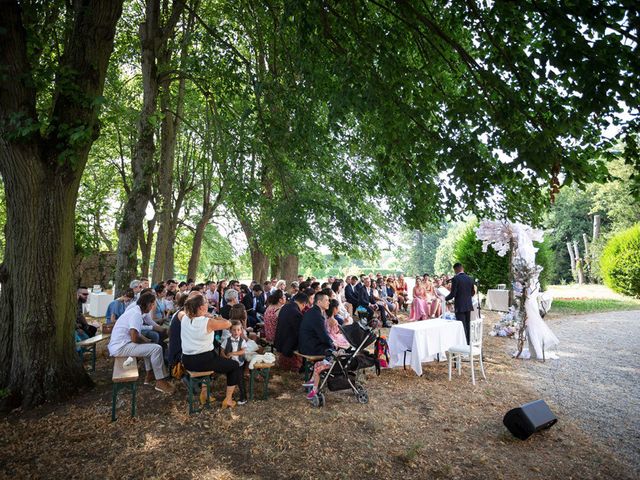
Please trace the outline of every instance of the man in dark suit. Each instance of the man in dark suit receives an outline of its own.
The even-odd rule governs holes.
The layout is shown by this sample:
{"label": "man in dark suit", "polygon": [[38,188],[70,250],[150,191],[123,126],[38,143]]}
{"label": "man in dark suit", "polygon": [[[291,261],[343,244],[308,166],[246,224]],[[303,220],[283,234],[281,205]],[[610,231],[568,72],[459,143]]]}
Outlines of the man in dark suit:
{"label": "man in dark suit", "polygon": [[355,288],[359,279],[355,276],[351,276],[345,288],[345,297],[347,302],[353,306],[353,311],[355,314],[358,304],[358,293]]}
{"label": "man in dark suit", "polygon": [[298,349],[299,334],[300,328],[303,318],[302,310],[308,304],[309,300],[307,295],[303,293],[298,293],[292,297],[292,301],[285,304],[279,311],[274,342],[274,346],[279,353],[286,357],[294,357],[294,351]]}
{"label": "man in dark suit", "polygon": [[455,274],[451,282],[451,293],[444,299],[447,301],[454,299],[454,307],[456,318],[463,323],[466,339],[468,345],[470,338],[470,314],[473,309],[472,299],[475,292],[475,283],[474,279],[465,273],[461,263],[457,263],[453,266]]}
{"label": "man in dark suit", "polygon": [[326,316],[325,312],[329,307],[329,297],[325,294],[320,292],[315,294],[314,299],[314,306],[305,313],[300,328],[298,349],[301,354],[308,355],[325,355],[327,350],[334,350],[335,346],[326,329],[325,324]]}
{"label": "man in dark suit", "polygon": [[376,310],[380,310],[380,317],[384,327],[390,327],[391,325],[387,323],[386,314],[385,310],[377,305],[375,296],[371,287],[371,281],[369,277],[364,277],[362,287],[359,292],[358,301],[358,306],[364,307],[367,311],[367,318],[371,321]]}

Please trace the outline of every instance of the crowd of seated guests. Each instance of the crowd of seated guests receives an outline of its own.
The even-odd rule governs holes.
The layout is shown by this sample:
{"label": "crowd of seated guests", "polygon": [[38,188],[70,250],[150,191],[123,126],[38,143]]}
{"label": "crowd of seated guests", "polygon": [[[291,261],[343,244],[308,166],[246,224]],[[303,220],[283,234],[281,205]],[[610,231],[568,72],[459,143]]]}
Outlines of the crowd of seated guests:
{"label": "crowd of seated guests", "polygon": [[[246,367],[248,356],[260,350],[265,341],[273,345],[277,352],[277,365],[282,370],[300,371],[301,361],[294,351],[307,355],[325,355],[327,351],[350,346],[340,331],[340,326],[349,324],[360,316],[370,321],[375,315],[386,328],[397,321],[397,314],[411,306],[410,319],[419,320],[437,317],[442,314],[439,287],[447,287],[448,277],[417,277],[411,302],[403,275],[363,275],[340,279],[330,276],[325,283],[311,277],[298,276],[298,280],[287,284],[284,280],[272,279],[263,283],[242,284],[237,280],[197,283],[192,279],[179,283],[172,279],[150,286],[147,278],[133,280],[127,290],[109,305],[105,321],[114,327],[108,351],[114,356],[138,356],[144,358],[146,371],[145,384],[154,382],[158,390],[171,394],[173,390],[166,373],[179,363],[191,371],[213,371],[227,375],[227,388],[223,404],[224,408],[236,406],[232,396],[237,389],[240,403],[247,401],[242,372]],[[96,334],[96,329],[82,317],[82,306],[88,294],[87,289],[78,289],[77,335],[82,339]],[[317,387],[317,381],[324,364],[316,366],[312,394]],[[163,341],[169,336],[168,347]],[[201,391],[201,401],[207,392]]]}

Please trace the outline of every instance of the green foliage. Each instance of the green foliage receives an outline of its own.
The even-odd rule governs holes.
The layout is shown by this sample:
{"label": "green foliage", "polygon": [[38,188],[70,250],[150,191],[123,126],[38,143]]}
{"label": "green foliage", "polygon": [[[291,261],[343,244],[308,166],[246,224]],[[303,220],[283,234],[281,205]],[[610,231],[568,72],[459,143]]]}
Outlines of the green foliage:
{"label": "green foliage", "polygon": [[[509,284],[509,256],[500,257],[492,247],[487,248],[487,252],[482,252],[482,242],[476,238],[477,220],[466,224],[466,228],[454,246],[453,251],[454,260],[463,264],[466,272],[477,279],[481,291],[485,292],[489,289],[494,288],[499,284]],[[553,253],[546,242],[539,243],[533,242],[538,249],[535,262],[543,268],[539,278],[541,291],[545,289],[553,275]]]}
{"label": "green foliage", "polygon": [[609,241],[604,249],[600,262],[603,277],[606,285],[616,292],[635,297],[640,297],[640,223],[613,236]]}
{"label": "green foliage", "polygon": [[455,263],[454,248],[459,239],[467,229],[467,224],[462,222],[453,224],[449,227],[446,235],[440,242],[436,251],[434,266],[434,273],[439,274],[452,273],[452,265]]}
{"label": "green foliage", "polygon": [[445,224],[439,227],[434,227],[425,231],[414,231],[407,235],[412,246],[404,253],[405,257],[405,262],[403,262],[403,270],[409,275],[420,275],[424,273],[434,273],[435,269],[436,255],[438,247],[441,241],[447,235],[448,225]]}
{"label": "green foliage", "polygon": [[[566,243],[577,241],[582,258],[584,256],[583,233],[590,239],[590,258],[583,260],[589,278],[598,282],[602,280],[599,258],[608,238],[616,232],[626,229],[640,221],[640,204],[631,193],[632,184],[630,180],[633,170],[631,166],[625,164],[621,158],[616,158],[608,163],[608,170],[612,178],[608,183],[591,183],[581,188],[573,186],[563,188],[547,216],[545,226],[549,231],[550,246],[554,252],[555,270],[554,282],[573,281]],[[597,241],[592,240],[592,223],[594,214],[601,214],[601,236]]]}

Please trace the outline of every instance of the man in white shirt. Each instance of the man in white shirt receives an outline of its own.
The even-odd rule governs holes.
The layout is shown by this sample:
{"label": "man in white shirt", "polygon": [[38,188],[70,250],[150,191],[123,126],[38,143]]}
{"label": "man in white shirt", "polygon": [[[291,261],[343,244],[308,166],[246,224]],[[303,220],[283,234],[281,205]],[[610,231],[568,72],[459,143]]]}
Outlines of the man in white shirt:
{"label": "man in white shirt", "polygon": [[141,295],[135,306],[127,310],[118,318],[113,329],[108,347],[110,355],[114,357],[144,357],[146,375],[144,384],[149,386],[155,378],[155,389],[164,393],[170,394],[174,393],[174,387],[168,382],[164,371],[163,348],[142,335],[143,315],[148,313],[155,307],[155,295],[149,291]]}
{"label": "man in white shirt", "polygon": [[217,308],[218,298],[217,285],[215,281],[207,282],[207,288],[205,292],[205,297],[209,304],[209,312],[213,311]]}

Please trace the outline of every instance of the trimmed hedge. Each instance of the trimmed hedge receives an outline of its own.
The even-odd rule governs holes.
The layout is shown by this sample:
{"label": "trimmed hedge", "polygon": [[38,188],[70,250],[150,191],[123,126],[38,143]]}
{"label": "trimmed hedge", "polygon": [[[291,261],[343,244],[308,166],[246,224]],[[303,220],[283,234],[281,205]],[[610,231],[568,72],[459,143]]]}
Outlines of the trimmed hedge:
{"label": "trimmed hedge", "polygon": [[640,297],[640,223],[615,235],[609,240],[604,249],[600,261],[600,265],[601,271],[605,284],[615,291],[619,293],[634,297]]}
{"label": "trimmed hedge", "polygon": [[[486,253],[482,253],[482,242],[476,238],[477,222],[472,222],[467,227],[462,235],[455,244],[453,255],[456,261],[462,263],[467,273],[478,279],[480,291],[485,292],[489,289],[493,289],[499,284],[509,284],[509,259],[508,254],[501,258],[492,247],[488,248]],[[541,290],[545,290],[554,273],[553,266],[553,253],[546,240],[541,243],[533,242],[539,250],[536,254],[536,263],[544,268],[539,279],[541,286]]]}

